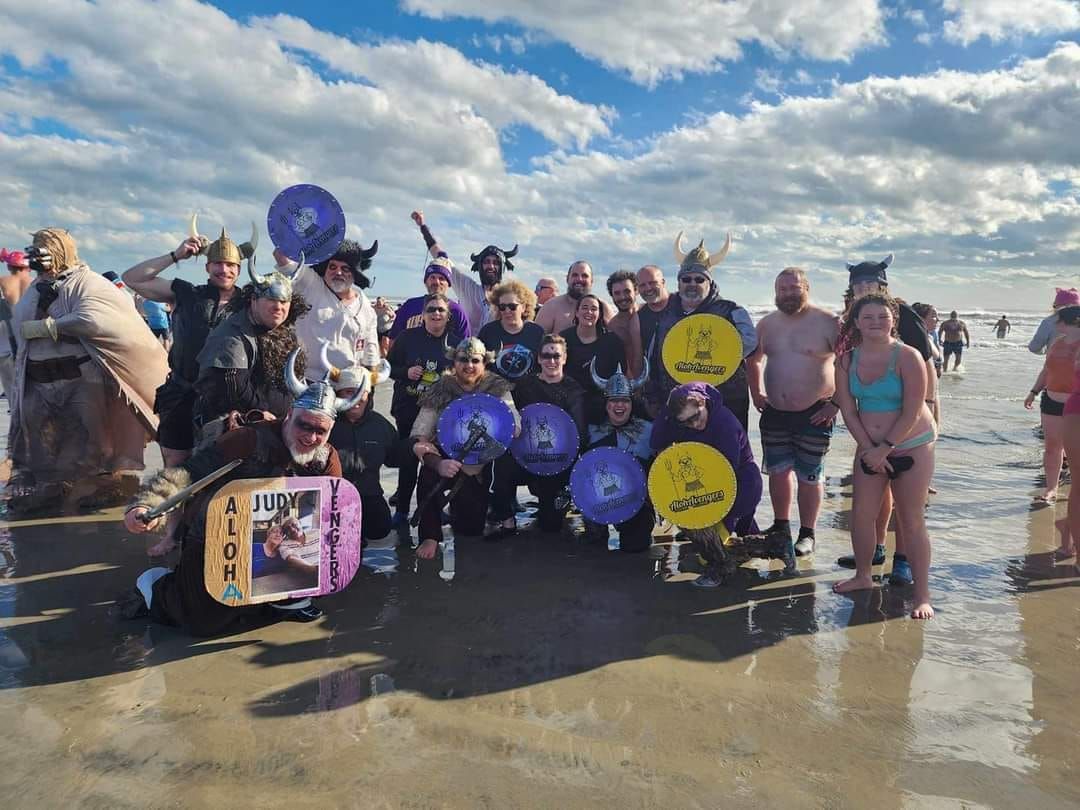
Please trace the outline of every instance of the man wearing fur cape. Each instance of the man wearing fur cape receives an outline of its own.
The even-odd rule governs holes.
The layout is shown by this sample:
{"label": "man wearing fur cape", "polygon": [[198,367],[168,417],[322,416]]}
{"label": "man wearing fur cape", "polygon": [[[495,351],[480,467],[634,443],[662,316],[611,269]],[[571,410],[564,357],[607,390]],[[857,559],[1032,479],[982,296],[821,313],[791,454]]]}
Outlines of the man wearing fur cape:
{"label": "man wearing fur cape", "polygon": [[[142,470],[145,445],[158,429],[153,407],[156,387],[162,384],[168,372],[166,353],[135,309],[129,296],[80,261],[74,240],[66,230],[49,228],[36,232],[26,254],[37,277],[19,301],[12,316],[12,330],[18,337],[15,394],[12,404],[12,455],[16,470],[13,507],[26,509],[39,507],[63,495],[67,484],[96,476],[108,478],[87,483],[114,485],[113,473],[126,470]],[[82,506],[100,505],[87,500]]]}

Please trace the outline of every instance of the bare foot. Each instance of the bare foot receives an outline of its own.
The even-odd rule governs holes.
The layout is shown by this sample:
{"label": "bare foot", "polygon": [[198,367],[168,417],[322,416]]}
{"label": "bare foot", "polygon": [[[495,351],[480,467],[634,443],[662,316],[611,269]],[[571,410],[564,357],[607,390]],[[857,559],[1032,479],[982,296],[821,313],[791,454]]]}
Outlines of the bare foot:
{"label": "bare foot", "polygon": [[862,577],[856,576],[846,580],[840,581],[834,584],[833,589],[834,593],[846,593],[861,590],[873,589],[877,586],[871,576]]}
{"label": "bare foot", "polygon": [[434,539],[426,539],[420,543],[416,550],[416,556],[422,559],[433,559],[435,555],[438,545]]}
{"label": "bare foot", "polygon": [[925,620],[933,618],[935,614],[935,611],[929,601],[918,603],[914,608],[910,614],[913,619]]}
{"label": "bare foot", "polygon": [[1075,555],[1075,546],[1069,530],[1067,517],[1055,521],[1055,528],[1059,533],[1061,540],[1061,544],[1053,553],[1054,559],[1066,559]]}
{"label": "bare foot", "polygon": [[1034,498],[1034,502],[1039,503],[1052,504],[1056,502],[1057,498],[1057,490],[1051,490]]}
{"label": "bare foot", "polygon": [[176,545],[175,539],[169,536],[165,536],[162,540],[147,548],[147,555],[151,557],[164,556],[174,549]]}

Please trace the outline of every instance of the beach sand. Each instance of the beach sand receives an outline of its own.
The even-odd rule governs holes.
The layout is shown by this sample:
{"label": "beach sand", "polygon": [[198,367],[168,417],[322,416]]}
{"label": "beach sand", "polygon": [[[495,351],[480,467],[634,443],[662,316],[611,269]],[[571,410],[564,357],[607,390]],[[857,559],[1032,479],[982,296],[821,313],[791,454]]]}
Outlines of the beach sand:
{"label": "beach sand", "polygon": [[[146,566],[144,541],[122,531],[119,510],[75,518],[0,524],[0,783],[5,807],[205,807],[214,806],[406,808],[1076,807],[1080,802],[1080,712],[1076,698],[1080,632],[1075,569],[1052,561],[1054,508],[1031,509],[1038,482],[1037,416],[1016,411],[1039,361],[1016,353],[1018,395],[964,398],[967,390],[987,391],[1002,361],[988,350],[971,354],[965,379],[945,380],[946,430],[938,451],[938,490],[928,511],[935,552],[932,584],[939,615],[928,623],[909,620],[911,590],[886,587],[852,596],[835,596],[829,586],[844,575],[832,562],[848,549],[850,441],[840,432],[831,459],[818,551],[793,578],[781,578],[777,565],[743,569],[730,586],[705,592],[688,586],[692,571],[674,572],[670,543],[649,554],[626,555],[525,534],[496,545],[458,541],[455,580],[441,581],[438,560],[417,567],[409,550],[369,552],[397,572],[383,575],[364,567],[346,592],[320,601],[327,617],[310,625],[282,623],[212,640],[192,640],[170,629],[117,619],[112,602]],[[683,546],[682,568],[693,568],[693,555]]]}

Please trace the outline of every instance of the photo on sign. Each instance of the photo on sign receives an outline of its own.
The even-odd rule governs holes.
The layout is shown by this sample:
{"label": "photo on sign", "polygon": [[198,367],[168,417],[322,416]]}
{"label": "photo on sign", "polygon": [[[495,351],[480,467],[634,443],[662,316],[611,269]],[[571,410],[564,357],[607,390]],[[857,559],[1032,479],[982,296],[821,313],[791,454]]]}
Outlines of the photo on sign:
{"label": "photo on sign", "polygon": [[252,558],[250,591],[253,596],[286,595],[300,591],[318,588],[320,580],[321,542],[322,530],[320,514],[320,489],[309,489],[284,492],[277,489],[252,492]]}

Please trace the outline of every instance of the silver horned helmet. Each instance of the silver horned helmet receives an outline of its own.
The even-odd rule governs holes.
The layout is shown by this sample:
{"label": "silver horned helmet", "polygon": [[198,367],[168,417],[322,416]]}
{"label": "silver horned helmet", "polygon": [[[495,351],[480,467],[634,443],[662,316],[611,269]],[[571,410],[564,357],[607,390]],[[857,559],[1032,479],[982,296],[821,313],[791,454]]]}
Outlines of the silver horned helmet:
{"label": "silver horned helmet", "polygon": [[[267,298],[285,303],[290,302],[293,294],[293,284],[291,278],[275,270],[265,275],[260,275],[255,272],[255,258],[253,254],[247,260],[247,267],[249,276],[253,285],[255,296],[259,298]],[[303,253],[301,253],[296,273],[299,274],[305,266]]]}
{"label": "silver horned helmet", "polygon": [[641,374],[637,379],[631,380],[622,371],[621,364],[617,365],[616,371],[609,377],[605,379],[596,372],[596,361],[594,357],[589,366],[590,373],[594,384],[603,392],[605,399],[621,398],[630,400],[634,391],[644,385],[649,375],[650,367],[647,355],[644,359],[644,366]]}
{"label": "silver horned helmet", "polygon": [[294,365],[301,349],[294,349],[289,356],[285,370],[285,379],[287,386],[293,397],[292,407],[328,416],[332,419],[336,419],[337,415],[355,406],[370,389],[371,385],[370,375],[362,375],[355,393],[350,399],[344,399],[337,396],[332,383],[341,372],[329,362],[327,351],[329,344],[323,343],[320,356],[323,364],[328,370],[323,380],[306,384],[296,376]]}

